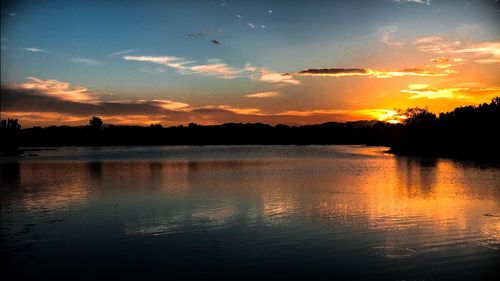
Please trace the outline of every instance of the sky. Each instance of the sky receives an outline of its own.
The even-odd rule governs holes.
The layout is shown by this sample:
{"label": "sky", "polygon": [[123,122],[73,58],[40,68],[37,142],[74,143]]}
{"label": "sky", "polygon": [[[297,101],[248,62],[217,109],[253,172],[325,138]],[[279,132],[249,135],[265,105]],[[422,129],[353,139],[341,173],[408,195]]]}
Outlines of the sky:
{"label": "sky", "polygon": [[23,127],[58,125],[85,125],[91,116],[100,116],[106,124],[162,125],[215,124],[234,122],[300,125],[337,121],[373,120],[400,121],[397,110],[412,107],[425,107],[436,113],[451,110],[458,106],[488,102],[495,96],[500,96],[500,4],[498,0],[437,0],[263,1],[208,0],[202,1],[43,1],[1,1],[1,118],[18,118]]}

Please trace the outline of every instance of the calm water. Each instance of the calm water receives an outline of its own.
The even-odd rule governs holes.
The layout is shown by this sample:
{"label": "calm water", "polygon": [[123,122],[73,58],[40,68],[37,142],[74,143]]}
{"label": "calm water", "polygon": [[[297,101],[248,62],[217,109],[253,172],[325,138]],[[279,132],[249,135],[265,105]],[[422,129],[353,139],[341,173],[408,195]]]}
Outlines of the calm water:
{"label": "calm water", "polygon": [[117,276],[136,277],[159,275],[165,278],[213,275],[223,277],[281,277],[300,279],[304,277],[379,280],[485,280],[498,278],[500,265],[500,167],[440,159],[396,157],[385,153],[382,147],[336,146],[209,146],[205,147],[89,148],[60,148],[36,152],[38,156],[19,158],[1,158],[1,229],[2,273],[16,276],[36,276],[81,277],[101,273]]}

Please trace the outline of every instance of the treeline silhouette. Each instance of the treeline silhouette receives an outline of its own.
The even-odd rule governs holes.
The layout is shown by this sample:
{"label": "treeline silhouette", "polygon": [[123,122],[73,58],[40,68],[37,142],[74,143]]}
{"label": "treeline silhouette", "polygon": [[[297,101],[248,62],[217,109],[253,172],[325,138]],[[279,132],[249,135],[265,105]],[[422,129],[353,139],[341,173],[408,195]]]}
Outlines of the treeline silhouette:
{"label": "treeline silhouette", "polygon": [[92,117],[87,126],[72,127],[64,126],[37,127],[21,129],[17,119],[2,120],[0,128],[2,139],[2,152],[9,154],[21,154],[19,147],[74,146],[145,145],[242,145],[246,144],[265,145],[351,144],[357,144],[390,146],[392,152],[396,154],[430,156],[465,157],[498,160],[500,152],[498,148],[500,128],[500,97],[496,97],[489,104],[485,103],[477,106],[458,107],[453,111],[436,115],[423,108],[411,108],[399,113],[407,118],[400,124],[393,124],[377,121],[361,121],[341,123],[333,122],[315,125],[294,126],[280,125],[229,123],[218,125],[204,126],[191,123],[187,126],[176,126],[165,128],[158,124],[147,127],[137,126],[121,126],[111,125],[105,126],[99,117]]}
{"label": "treeline silhouette", "polygon": [[407,118],[404,123],[393,128],[397,133],[395,138],[387,144],[391,146],[391,152],[398,154],[429,156],[439,156],[458,157],[479,158],[500,160],[500,97],[494,97],[490,103],[484,103],[477,106],[469,106],[459,107],[450,112],[441,113],[437,116],[425,109],[417,108],[412,108],[408,109],[403,113]]}

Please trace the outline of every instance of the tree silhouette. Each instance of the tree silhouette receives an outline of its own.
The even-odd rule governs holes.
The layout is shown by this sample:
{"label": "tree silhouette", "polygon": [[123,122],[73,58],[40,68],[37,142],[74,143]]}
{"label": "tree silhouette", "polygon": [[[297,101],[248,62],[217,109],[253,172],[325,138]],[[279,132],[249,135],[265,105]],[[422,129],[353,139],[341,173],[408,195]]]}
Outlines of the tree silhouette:
{"label": "tree silhouette", "polygon": [[398,129],[396,128],[397,133],[395,138],[391,145],[391,150],[398,154],[438,156],[456,156],[474,158],[482,158],[495,159],[499,160],[500,156],[500,151],[496,148],[500,140],[498,133],[500,130],[500,97],[494,97],[490,104],[484,103],[477,106],[470,105],[456,108],[452,111],[444,113],[440,113],[438,117],[426,109],[418,108],[411,108],[404,111],[400,111],[406,118],[402,126]]}
{"label": "tree silhouette", "polygon": [[403,122],[405,125],[421,125],[435,122],[437,120],[435,114],[430,112],[427,108],[422,108],[416,107],[412,108],[409,108],[404,111],[398,110],[399,115],[405,116],[405,118]]}
{"label": "tree silhouette", "polygon": [[10,118],[6,120],[4,119],[0,121],[0,128],[5,129],[10,129],[17,130],[21,129],[21,125],[19,124],[18,119],[10,119]]}
{"label": "tree silhouette", "polygon": [[151,123],[150,128],[155,129],[161,129],[164,127],[162,125],[158,123],[159,124],[152,124]]}
{"label": "tree silhouette", "polygon": [[89,126],[93,128],[99,129],[102,128],[103,124],[103,122],[101,118],[95,116],[93,117],[89,120]]}
{"label": "tree silhouette", "polygon": [[20,135],[21,131],[21,126],[17,119],[10,119],[10,118],[6,120],[4,119],[0,121],[0,134],[3,138],[0,138],[0,152],[4,153],[8,155],[19,155],[23,152],[19,148]]}

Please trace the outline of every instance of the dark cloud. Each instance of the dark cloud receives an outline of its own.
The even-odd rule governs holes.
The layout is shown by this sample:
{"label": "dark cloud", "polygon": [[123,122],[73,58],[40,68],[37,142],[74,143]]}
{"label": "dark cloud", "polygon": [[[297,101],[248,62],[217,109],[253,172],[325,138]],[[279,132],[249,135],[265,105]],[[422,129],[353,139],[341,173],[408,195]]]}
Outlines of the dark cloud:
{"label": "dark cloud", "polygon": [[304,70],[299,72],[299,74],[311,74],[316,75],[327,74],[331,75],[346,74],[366,74],[368,70],[361,68],[323,68],[321,69],[310,69]]}
{"label": "dark cloud", "polygon": [[182,114],[182,112],[171,110],[162,107],[162,103],[158,101],[120,102],[103,102],[89,103],[77,102],[59,99],[55,97],[46,95],[36,90],[28,89],[17,89],[1,86],[1,112],[53,112],[62,113],[80,116],[95,115],[141,115],[166,114],[170,115],[175,114]]}
{"label": "dark cloud", "polygon": [[427,66],[427,69],[421,68],[411,68],[396,70],[361,68],[333,68],[313,69],[309,69],[298,72],[297,75],[312,76],[327,76],[334,77],[357,76],[362,76],[380,78],[385,78],[407,76],[422,76],[426,77],[443,76],[449,75],[451,73],[455,73],[454,71],[446,70],[441,70],[435,71],[435,69],[429,69]]}

